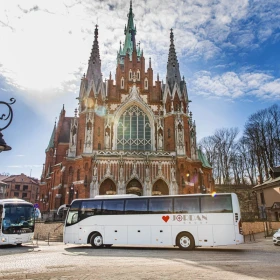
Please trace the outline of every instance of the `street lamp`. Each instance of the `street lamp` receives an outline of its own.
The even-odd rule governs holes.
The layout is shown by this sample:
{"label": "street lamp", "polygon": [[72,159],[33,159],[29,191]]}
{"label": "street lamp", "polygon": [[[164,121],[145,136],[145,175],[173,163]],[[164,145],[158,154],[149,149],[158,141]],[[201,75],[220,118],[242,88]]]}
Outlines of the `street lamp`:
{"label": "street lamp", "polygon": [[10,101],[10,103],[7,103],[3,101],[0,101],[0,104],[3,104],[7,106],[9,110],[8,115],[4,114],[1,115],[0,120],[8,121],[7,125],[2,128],[0,126],[0,153],[3,151],[8,151],[12,149],[10,146],[8,146],[3,138],[3,135],[1,131],[5,129],[11,124],[13,117],[13,111],[10,105],[14,104],[17,101],[13,98],[11,98]]}

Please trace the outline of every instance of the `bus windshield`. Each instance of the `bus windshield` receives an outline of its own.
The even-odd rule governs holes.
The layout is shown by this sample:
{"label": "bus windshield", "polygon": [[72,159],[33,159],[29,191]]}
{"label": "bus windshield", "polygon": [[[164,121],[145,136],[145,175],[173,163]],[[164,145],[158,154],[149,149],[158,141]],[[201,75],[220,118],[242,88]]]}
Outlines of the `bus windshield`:
{"label": "bus windshield", "polygon": [[19,203],[15,204],[5,204],[4,207],[4,212],[5,214],[3,219],[2,228],[2,232],[5,234],[15,234],[33,232],[34,230],[35,217],[34,208],[32,205],[22,204]]}

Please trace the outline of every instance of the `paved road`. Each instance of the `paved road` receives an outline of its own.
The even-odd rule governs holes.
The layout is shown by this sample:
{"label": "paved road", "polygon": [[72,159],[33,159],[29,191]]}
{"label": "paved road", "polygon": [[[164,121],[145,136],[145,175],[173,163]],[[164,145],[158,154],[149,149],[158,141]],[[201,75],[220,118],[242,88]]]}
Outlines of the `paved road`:
{"label": "paved road", "polygon": [[258,236],[255,241],[236,246],[213,248],[199,248],[193,251],[187,252],[172,247],[158,248],[134,247],[130,246],[99,249],[93,249],[89,246],[65,245],[61,243],[53,243],[49,245],[45,242],[39,241],[38,245],[33,245],[18,247],[12,246],[0,248],[0,279],[32,279],[41,280],[76,279],[80,280],[127,279],[187,279],[228,280],[232,279],[236,280],[271,279],[280,280],[280,246],[274,246],[271,239]]}

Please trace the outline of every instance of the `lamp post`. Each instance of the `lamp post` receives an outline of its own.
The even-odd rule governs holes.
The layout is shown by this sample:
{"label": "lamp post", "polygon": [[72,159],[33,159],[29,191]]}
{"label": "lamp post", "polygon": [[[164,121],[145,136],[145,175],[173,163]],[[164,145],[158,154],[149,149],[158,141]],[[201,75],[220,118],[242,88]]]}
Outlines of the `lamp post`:
{"label": "lamp post", "polygon": [[7,103],[3,101],[0,101],[0,104],[6,105],[7,106],[9,111],[7,117],[6,114],[2,114],[0,118],[0,120],[8,121],[7,125],[2,128],[0,126],[0,153],[3,151],[8,151],[12,149],[10,146],[8,146],[3,138],[2,130],[6,129],[11,123],[13,118],[13,111],[11,105],[15,103],[17,101],[13,98],[11,98],[10,101],[10,103]]}

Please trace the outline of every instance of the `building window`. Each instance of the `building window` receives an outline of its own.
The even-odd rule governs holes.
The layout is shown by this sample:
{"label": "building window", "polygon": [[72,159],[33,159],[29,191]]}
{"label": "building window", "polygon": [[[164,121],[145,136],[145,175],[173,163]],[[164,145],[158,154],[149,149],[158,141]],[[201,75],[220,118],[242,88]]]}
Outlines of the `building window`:
{"label": "building window", "polygon": [[80,179],[80,169],[78,169],[77,172],[77,181],[81,180]]}
{"label": "building window", "polygon": [[124,78],[122,76],[121,81],[121,89],[124,89]]}
{"label": "building window", "polygon": [[19,197],[19,192],[14,192],[14,197],[18,197],[17,198]]}
{"label": "building window", "polygon": [[28,185],[23,185],[23,191],[27,191],[28,189]]}
{"label": "building window", "polygon": [[168,131],[168,138],[171,138],[171,132],[169,128]]}
{"label": "building window", "polygon": [[20,185],[15,185],[15,190],[19,190],[18,191],[20,190]]}
{"label": "building window", "polygon": [[101,150],[101,143],[98,143],[98,150]]}
{"label": "building window", "polygon": [[132,70],[130,68],[129,73],[129,80],[132,80]]}
{"label": "building window", "polygon": [[27,193],[22,193],[22,198],[27,198]]}
{"label": "building window", "polygon": [[134,105],[127,109],[120,117],[117,128],[117,150],[151,150],[151,126],[149,120],[147,116],[138,106]]}
{"label": "building window", "polygon": [[148,88],[148,80],[149,79],[145,78],[144,83],[144,89],[147,90]]}
{"label": "building window", "polygon": [[140,78],[140,70],[138,68],[137,73],[137,79],[139,82]]}

